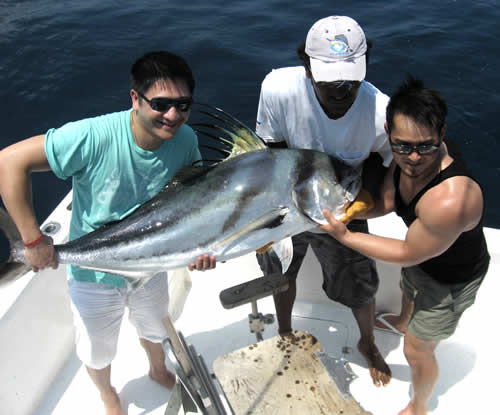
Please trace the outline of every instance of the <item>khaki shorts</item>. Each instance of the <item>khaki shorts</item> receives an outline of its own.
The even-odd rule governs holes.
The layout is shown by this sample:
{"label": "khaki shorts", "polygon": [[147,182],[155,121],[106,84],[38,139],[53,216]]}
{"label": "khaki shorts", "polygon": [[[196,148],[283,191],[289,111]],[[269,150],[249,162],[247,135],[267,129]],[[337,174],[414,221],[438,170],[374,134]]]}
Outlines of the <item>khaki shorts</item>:
{"label": "khaki shorts", "polygon": [[438,282],[417,266],[402,269],[401,287],[407,298],[414,302],[414,310],[408,326],[409,332],[419,339],[431,341],[444,340],[453,334],[464,311],[474,303],[477,291],[483,280],[484,276],[465,283],[453,284],[443,284]]}

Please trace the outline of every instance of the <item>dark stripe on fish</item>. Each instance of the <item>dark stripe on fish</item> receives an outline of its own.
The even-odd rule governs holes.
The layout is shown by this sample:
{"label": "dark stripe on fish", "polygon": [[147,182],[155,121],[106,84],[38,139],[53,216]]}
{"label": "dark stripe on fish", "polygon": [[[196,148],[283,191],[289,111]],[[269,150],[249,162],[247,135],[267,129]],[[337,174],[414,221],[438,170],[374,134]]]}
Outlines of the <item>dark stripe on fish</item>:
{"label": "dark stripe on fish", "polygon": [[309,179],[313,175],[317,168],[315,161],[316,161],[313,152],[305,152],[302,154],[302,159],[300,162],[300,168],[297,169],[298,173],[297,184]]}
{"label": "dark stripe on fish", "polygon": [[241,216],[246,210],[247,206],[251,203],[267,183],[269,177],[273,177],[273,154],[272,150],[266,150],[253,153],[251,158],[247,156],[249,163],[258,163],[261,167],[261,175],[257,177],[253,177],[248,181],[252,180],[252,186],[244,186],[248,183],[242,183],[243,189],[237,201],[236,207],[233,212],[224,223],[222,230],[224,232],[233,227],[237,223]]}

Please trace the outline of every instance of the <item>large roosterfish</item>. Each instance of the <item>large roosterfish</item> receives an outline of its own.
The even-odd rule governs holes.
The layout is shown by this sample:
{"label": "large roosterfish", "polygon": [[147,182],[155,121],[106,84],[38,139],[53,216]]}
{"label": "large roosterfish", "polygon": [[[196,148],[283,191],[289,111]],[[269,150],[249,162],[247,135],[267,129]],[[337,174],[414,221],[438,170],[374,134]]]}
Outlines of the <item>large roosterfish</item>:
{"label": "large roosterfish", "polygon": [[[361,187],[361,179],[354,169],[319,151],[300,149],[269,149],[261,138],[240,122],[219,109],[207,106],[201,112],[211,118],[211,123],[192,124],[196,131],[218,141],[218,150],[226,153],[224,158],[210,166],[188,168],[182,171],[155,197],[142,205],[121,221],[111,223],[70,242],[55,246],[59,262],[134,278],[147,278],[160,271],[182,267],[194,262],[199,255],[206,254],[214,255],[218,261],[229,260],[270,245],[281,259],[283,272],[289,267],[292,256],[291,236],[314,229],[326,223],[321,210],[327,208],[338,218],[342,218],[346,208],[356,197]],[[3,211],[0,217],[0,227],[11,229],[7,232],[11,248],[11,261],[23,262],[22,245],[11,225],[6,225],[8,217]]]}

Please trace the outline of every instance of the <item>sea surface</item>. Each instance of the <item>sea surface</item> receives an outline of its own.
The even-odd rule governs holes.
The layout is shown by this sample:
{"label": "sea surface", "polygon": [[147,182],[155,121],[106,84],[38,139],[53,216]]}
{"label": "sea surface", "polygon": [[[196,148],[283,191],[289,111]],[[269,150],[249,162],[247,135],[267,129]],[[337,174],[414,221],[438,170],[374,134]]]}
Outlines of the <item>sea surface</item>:
{"label": "sea surface", "polygon": [[[234,1],[166,0],[162,1],[66,0],[58,2],[51,0],[0,0],[0,149],[24,138],[45,133],[49,129],[73,120],[130,108],[129,68],[138,56],[150,50],[169,50],[184,56],[192,67],[197,83],[194,98],[223,108],[250,126],[254,127],[261,80],[274,68],[301,64],[295,54],[296,46],[305,39],[308,29],[316,20],[329,15],[348,15],[357,20],[374,44],[366,79],[389,95],[409,73],[421,78],[442,93],[449,105],[448,136],[458,143],[471,170],[483,186],[486,200],[486,225],[500,228],[499,153],[500,88],[499,67],[500,10],[497,0],[461,0],[337,1]],[[33,197],[37,217],[42,222],[70,189],[72,182],[59,180],[51,173],[33,173]],[[6,238],[0,237],[0,261],[8,257]]]}

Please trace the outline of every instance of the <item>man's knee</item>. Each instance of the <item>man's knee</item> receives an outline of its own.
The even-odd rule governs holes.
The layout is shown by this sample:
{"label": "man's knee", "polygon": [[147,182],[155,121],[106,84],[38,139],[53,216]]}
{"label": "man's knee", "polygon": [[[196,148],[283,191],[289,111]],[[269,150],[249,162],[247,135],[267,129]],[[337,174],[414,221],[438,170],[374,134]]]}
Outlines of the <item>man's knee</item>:
{"label": "man's knee", "polygon": [[404,344],[404,354],[410,366],[414,367],[421,362],[423,362],[435,359],[434,351],[439,341],[428,341],[419,339],[410,333],[407,333],[405,337]]}
{"label": "man's knee", "polygon": [[95,370],[101,370],[109,366],[112,362],[116,354],[117,348],[115,343],[102,342],[98,340],[94,341],[91,340],[90,344],[85,344],[85,342],[79,342],[76,349],[77,355],[84,365]]}

